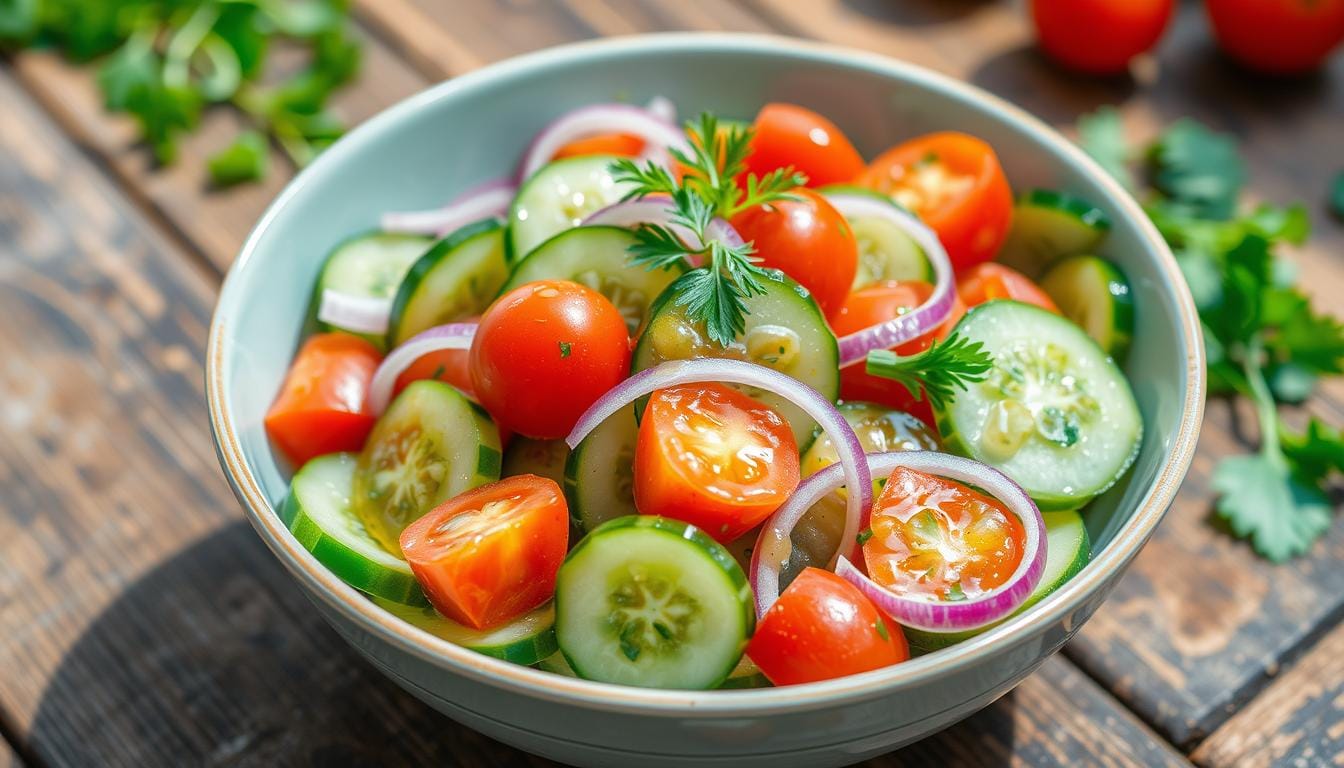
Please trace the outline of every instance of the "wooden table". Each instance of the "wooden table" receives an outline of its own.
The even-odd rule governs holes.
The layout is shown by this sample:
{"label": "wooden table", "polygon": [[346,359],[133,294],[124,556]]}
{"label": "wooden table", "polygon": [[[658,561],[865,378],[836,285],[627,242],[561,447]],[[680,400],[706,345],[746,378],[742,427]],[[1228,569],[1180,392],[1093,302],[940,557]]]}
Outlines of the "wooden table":
{"label": "wooden table", "polygon": [[[248,528],[217,467],[208,433],[202,389],[202,352],[218,282],[249,228],[291,173],[278,155],[268,182],[225,192],[207,192],[201,159],[230,139],[235,119],[213,111],[173,168],[156,171],[126,121],[105,116],[90,75],[44,53],[24,53],[0,65],[0,567],[0,766],[374,764],[544,765],[546,761],[504,747],[436,715],[367,667],[326,627]],[[1200,450],[1178,502],[1107,604],[1068,647],[1014,692],[960,725],[869,765],[1339,765],[1344,759],[1344,524],[1291,565],[1271,566],[1211,527],[1208,476],[1216,459],[1250,444],[1230,406],[1211,404]],[[583,0],[360,0],[356,10],[366,43],[366,74],[339,99],[339,111],[354,122],[429,84],[519,52],[578,39],[661,30],[741,30],[799,35],[884,52],[956,75],[1017,101],[1063,129],[1099,104],[1118,103],[1132,132],[1143,137],[1187,113],[1240,136],[1250,159],[1254,193],[1267,200],[1308,202],[1316,232],[1300,256],[1304,281],[1335,314],[1344,314],[1344,228],[1323,214],[1327,180],[1344,166],[1344,56],[1320,77],[1288,84],[1260,80],[1229,67],[1212,48],[1197,8],[1186,7],[1146,82],[1087,80],[1060,73],[1037,57],[1014,5],[970,0],[754,0],[750,2]],[[1335,384],[1311,408],[1335,425],[1344,420],[1344,387]]]}

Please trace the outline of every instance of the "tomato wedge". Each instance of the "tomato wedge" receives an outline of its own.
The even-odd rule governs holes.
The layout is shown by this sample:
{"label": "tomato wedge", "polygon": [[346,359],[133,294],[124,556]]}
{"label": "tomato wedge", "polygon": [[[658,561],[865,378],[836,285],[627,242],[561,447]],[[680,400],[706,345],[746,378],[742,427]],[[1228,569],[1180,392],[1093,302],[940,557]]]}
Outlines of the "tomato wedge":
{"label": "tomato wedge", "polygon": [[863,545],[863,555],[870,578],[896,593],[942,600],[973,599],[1004,584],[1017,568],[1023,555],[1026,534],[1021,521],[1000,502],[957,482],[898,466],[872,507],[869,535]]}
{"label": "tomato wedge", "polygon": [[[883,281],[863,288],[848,295],[838,314],[830,320],[837,337],[847,335],[900,315],[920,305],[932,294],[933,285],[922,281]],[[866,401],[909,412],[933,428],[935,420],[927,400],[916,400],[905,386],[893,380],[867,374],[861,363],[841,369],[841,398],[846,401]],[[965,312],[967,308],[956,298],[949,318],[933,332],[895,347],[893,351],[904,355],[915,354],[928,348],[934,340],[945,339]]]}
{"label": "tomato wedge", "polygon": [[551,160],[558,160],[573,157],[591,155],[610,155],[622,157],[636,157],[644,150],[644,140],[637,136],[626,134],[612,133],[614,134],[603,134],[575,140],[558,149]]}
{"label": "tomato wedge", "polygon": [[859,178],[859,183],[888,195],[915,213],[938,235],[954,268],[959,271],[992,259],[1007,235],[1012,216],[1013,198],[1006,177],[992,148],[979,138],[957,132],[941,132],[927,135],[898,145],[879,156]]}
{"label": "tomato wedge", "polygon": [[526,473],[488,484],[451,498],[405,528],[400,537],[401,549],[426,596],[439,612],[460,623],[482,630],[506,622],[539,606],[554,595],[556,575],[567,550],[568,512],[561,488],[552,480]]}
{"label": "tomato wedge", "polygon": [[328,453],[360,450],[375,421],[366,404],[367,393],[381,356],[376,348],[366,340],[343,333],[325,333],[312,336],[303,345],[290,367],[277,398],[268,412],[264,422],[267,433],[294,467],[300,467],[310,459]]}
{"label": "tomato wedge", "polygon": [[774,685],[792,685],[842,677],[899,663],[909,658],[908,644],[899,625],[883,614],[856,587],[833,573],[808,566],[793,580],[759,622],[746,650],[747,655]]}
{"label": "tomato wedge", "polygon": [[960,275],[956,286],[958,296],[967,307],[973,307],[997,299],[1009,299],[1031,304],[1056,314],[1061,314],[1054,302],[1044,291],[1025,275],[1004,265],[990,262],[978,265]]}
{"label": "tomato wedge", "polygon": [[639,513],[673,518],[695,525],[723,544],[730,542],[763,521],[793,492],[800,480],[798,448],[788,423],[772,409],[739,392],[717,384],[695,384],[661,389],[651,396],[639,428],[634,459],[634,495]]}
{"label": "tomato wedge", "polygon": [[813,111],[793,104],[774,103],[763,106],[755,121],[750,153],[746,159],[747,171],[760,177],[778,168],[790,166],[808,177],[807,185],[811,187],[850,182],[865,169],[863,160],[851,142],[832,121]]}

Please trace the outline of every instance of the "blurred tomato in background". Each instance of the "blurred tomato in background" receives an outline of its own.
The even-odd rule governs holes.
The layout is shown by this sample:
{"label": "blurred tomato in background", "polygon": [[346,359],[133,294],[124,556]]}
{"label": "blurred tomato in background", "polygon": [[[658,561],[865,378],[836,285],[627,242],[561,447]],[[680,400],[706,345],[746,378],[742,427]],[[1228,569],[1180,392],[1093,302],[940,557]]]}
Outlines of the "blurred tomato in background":
{"label": "blurred tomato in background", "polygon": [[1246,66],[1266,73],[1281,74],[1301,73],[1319,68],[1325,59],[1344,39],[1344,0],[1207,0],[1205,6],[1219,44],[1230,56]]}
{"label": "blurred tomato in background", "polygon": [[[1151,49],[1162,35],[1173,14],[1174,0],[1031,0],[1030,7],[1040,46],[1050,56],[1071,69],[1090,74],[1117,74],[1125,71],[1134,57]],[[1269,0],[1245,0],[1252,3]]]}

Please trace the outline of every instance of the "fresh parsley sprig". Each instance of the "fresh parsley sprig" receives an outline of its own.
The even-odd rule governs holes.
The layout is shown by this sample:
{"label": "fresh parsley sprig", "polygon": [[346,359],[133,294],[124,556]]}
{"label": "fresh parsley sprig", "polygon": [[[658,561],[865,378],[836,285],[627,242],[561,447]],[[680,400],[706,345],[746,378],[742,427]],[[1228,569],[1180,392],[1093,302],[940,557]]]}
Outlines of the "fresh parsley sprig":
{"label": "fresh parsley sprig", "polygon": [[869,374],[894,380],[905,386],[917,401],[927,396],[931,405],[938,409],[954,398],[957,390],[965,391],[970,383],[984,381],[993,366],[992,358],[979,341],[972,342],[959,334],[955,333],[945,340],[935,342],[924,351],[911,355],[901,355],[889,350],[876,350],[868,353],[865,370]]}
{"label": "fresh parsley sprig", "polygon": [[[760,266],[752,243],[729,244],[716,237],[712,225],[715,218],[728,219],[748,208],[793,198],[789,191],[806,183],[806,177],[790,168],[778,169],[761,177],[746,173],[746,159],[750,152],[751,128],[737,124],[722,126],[714,115],[707,112],[685,125],[690,141],[688,150],[673,149],[671,154],[683,171],[679,179],[660,164],[623,159],[613,163],[613,178],[632,187],[625,199],[665,196],[669,198],[670,225],[646,223],[635,230],[636,242],[630,249],[632,263],[651,269],[669,269],[689,258],[699,257],[703,264],[682,280],[676,302],[687,309],[688,317],[704,324],[710,340],[727,347],[745,330],[746,299],[765,293],[761,279],[770,277],[770,271]],[[737,182],[745,177],[745,190]]]}
{"label": "fresh parsley sprig", "polygon": [[1140,157],[1151,191],[1140,191],[1147,212],[1173,250],[1195,298],[1204,332],[1210,391],[1216,395],[1245,397],[1253,402],[1259,426],[1259,449],[1252,454],[1222,458],[1213,471],[1211,486],[1218,495],[1215,510],[1237,536],[1248,538],[1257,552],[1276,563],[1304,553],[1330,527],[1330,486],[1344,469],[1344,440],[1339,431],[1312,419],[1303,433],[1294,432],[1279,419],[1278,403],[1300,403],[1310,396],[1319,377],[1344,374],[1344,324],[1313,309],[1309,297],[1294,286],[1294,264],[1275,253],[1275,245],[1304,243],[1308,233],[1307,213],[1301,205],[1283,208],[1262,205],[1248,212],[1240,204],[1246,172],[1233,138],[1214,133],[1192,120],[1177,121],[1143,152],[1135,153],[1126,143],[1118,112],[1106,109],[1079,121],[1082,146],[1133,189],[1138,186],[1128,164]]}

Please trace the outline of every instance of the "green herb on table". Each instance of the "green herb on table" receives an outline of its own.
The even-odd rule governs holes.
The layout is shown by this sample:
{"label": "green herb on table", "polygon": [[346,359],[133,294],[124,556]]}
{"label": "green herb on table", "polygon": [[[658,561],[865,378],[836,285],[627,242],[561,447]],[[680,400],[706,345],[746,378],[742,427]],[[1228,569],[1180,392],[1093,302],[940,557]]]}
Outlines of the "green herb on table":
{"label": "green herb on table", "polygon": [[716,117],[704,112],[697,122],[686,123],[691,145],[689,153],[673,149],[673,158],[687,170],[680,180],[654,162],[642,164],[626,159],[612,164],[615,178],[634,187],[626,199],[667,194],[672,223],[689,231],[693,242],[687,242],[673,227],[656,224],[642,224],[636,231],[637,242],[631,249],[631,262],[652,269],[667,269],[691,256],[701,256],[706,266],[694,270],[674,301],[687,308],[689,317],[704,324],[709,338],[725,347],[746,329],[744,299],[765,293],[761,280],[772,273],[758,265],[752,244],[730,245],[712,236],[710,224],[717,217],[725,219],[753,206],[791,198],[789,191],[806,183],[806,177],[787,167],[762,176],[746,175],[745,190],[736,181],[746,171],[745,160],[750,151],[751,129],[737,125],[720,128]]}
{"label": "green herb on table", "polygon": [[1340,220],[1344,221],[1344,170],[1337,174],[1333,180],[1329,203],[1331,212]]}
{"label": "green herb on table", "polygon": [[[0,49],[43,46],[58,49],[73,61],[100,60],[97,78],[107,110],[128,114],[138,123],[141,137],[161,165],[174,162],[180,137],[196,128],[204,111],[213,105],[229,105],[244,115],[251,126],[207,162],[213,183],[222,186],[263,178],[268,171],[269,139],[302,167],[339,136],[344,127],[324,108],[330,95],[356,75],[361,52],[348,31],[346,3],[341,0],[30,0],[0,2]],[[278,83],[263,82],[270,52],[284,47],[305,49],[309,62],[303,70]]]}
{"label": "green herb on table", "polygon": [[[1319,377],[1344,374],[1344,324],[1313,309],[1309,298],[1294,286],[1295,266],[1275,252],[1276,245],[1304,243],[1309,231],[1304,206],[1278,207],[1263,205],[1248,211],[1238,204],[1247,173],[1233,140],[1186,119],[1171,126],[1141,155],[1152,189],[1141,196],[1145,209],[1172,248],[1198,306],[1205,335],[1210,394],[1245,397],[1253,401],[1261,439],[1257,453],[1224,458],[1214,469],[1211,486],[1218,495],[1216,510],[1236,535],[1249,539],[1257,552],[1276,563],[1306,552],[1331,524],[1329,485],[1344,469],[1344,441],[1339,432],[1313,419],[1302,434],[1290,430],[1278,416],[1278,403],[1300,403],[1309,397]],[[1115,173],[1114,161],[1136,157],[1125,143],[1114,110],[1087,117],[1079,126],[1083,147]],[[1124,164],[1122,180],[1134,178]]]}

